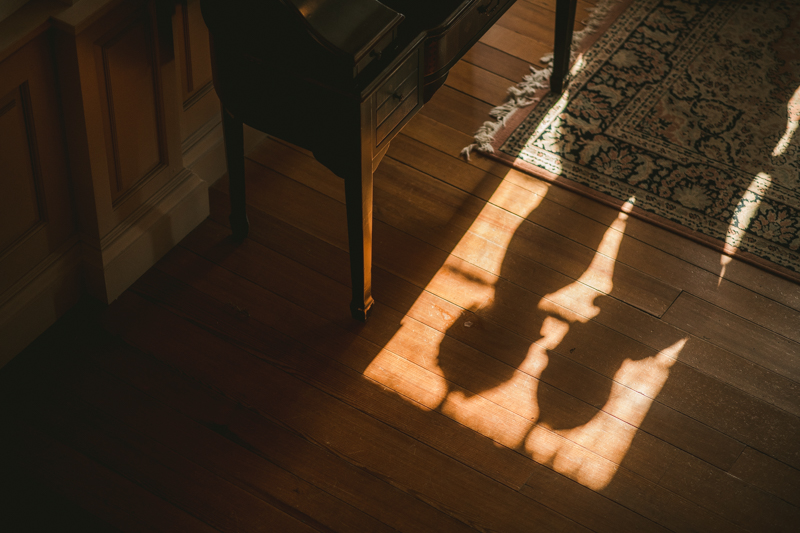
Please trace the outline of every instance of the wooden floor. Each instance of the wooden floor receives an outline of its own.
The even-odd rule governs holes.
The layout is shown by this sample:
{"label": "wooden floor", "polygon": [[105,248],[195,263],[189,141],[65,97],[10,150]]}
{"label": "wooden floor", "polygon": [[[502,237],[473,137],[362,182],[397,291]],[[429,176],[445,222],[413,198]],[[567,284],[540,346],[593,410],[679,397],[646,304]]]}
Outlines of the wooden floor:
{"label": "wooden floor", "polygon": [[554,0],[521,0],[452,72],[449,81],[395,141],[376,175],[374,314],[365,326],[349,319],[349,277],[342,182],[300,150],[268,139],[247,159],[251,237],[239,246],[228,241],[225,181],[211,191],[212,216],[107,309],[84,301],[1,372],[0,531],[448,532],[473,530],[499,532],[796,531],[800,520],[800,286],[733,260],[723,271],[718,253],[476,155],[469,164],[457,156],[490,110],[551,45]]}

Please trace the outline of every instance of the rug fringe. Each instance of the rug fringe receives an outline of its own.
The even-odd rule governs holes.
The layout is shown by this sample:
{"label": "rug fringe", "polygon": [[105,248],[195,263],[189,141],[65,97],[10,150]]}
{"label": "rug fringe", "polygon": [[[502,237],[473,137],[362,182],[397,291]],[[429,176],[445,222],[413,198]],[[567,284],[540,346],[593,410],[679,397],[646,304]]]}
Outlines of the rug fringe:
{"label": "rug fringe", "polygon": [[[530,66],[531,73],[524,76],[522,81],[515,86],[508,89],[509,96],[505,103],[492,109],[489,114],[495,120],[485,122],[474,134],[474,143],[462,149],[460,153],[466,160],[470,160],[470,155],[473,150],[488,153],[494,153],[492,145],[496,134],[519,108],[526,107],[539,101],[535,95],[537,91],[548,87],[552,69],[552,65],[542,69]],[[576,59],[576,52],[582,40],[597,31],[613,7],[622,0],[600,0],[594,7],[589,9],[590,16],[586,20],[582,21],[585,26],[582,30],[574,32],[571,45],[571,63]],[[551,52],[540,59],[545,65],[550,65],[554,59]]]}

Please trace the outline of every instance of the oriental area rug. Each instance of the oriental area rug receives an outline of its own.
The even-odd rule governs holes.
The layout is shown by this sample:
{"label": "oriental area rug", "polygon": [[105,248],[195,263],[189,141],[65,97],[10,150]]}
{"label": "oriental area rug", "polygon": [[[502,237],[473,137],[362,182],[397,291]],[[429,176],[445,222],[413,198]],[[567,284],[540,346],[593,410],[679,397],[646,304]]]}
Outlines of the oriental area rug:
{"label": "oriental area rug", "polygon": [[633,204],[633,214],[794,280],[800,280],[800,10],[800,0],[633,0],[618,8],[613,22],[593,35],[594,43],[575,50],[575,62],[562,95],[553,95],[540,88],[532,106],[507,108],[482,139],[476,136],[477,148],[525,171],[616,206]]}

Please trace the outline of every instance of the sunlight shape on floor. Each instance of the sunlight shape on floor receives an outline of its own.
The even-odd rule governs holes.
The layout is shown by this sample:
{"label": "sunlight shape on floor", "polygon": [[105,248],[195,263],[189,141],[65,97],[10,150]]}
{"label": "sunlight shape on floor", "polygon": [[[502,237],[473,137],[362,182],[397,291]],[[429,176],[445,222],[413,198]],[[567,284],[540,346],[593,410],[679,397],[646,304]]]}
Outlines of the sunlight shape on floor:
{"label": "sunlight shape on floor", "polygon": [[720,258],[720,273],[718,279],[718,288],[724,278],[728,264],[732,261],[732,257],[738,249],[753,219],[758,213],[762,199],[767,193],[772,183],[771,175],[760,171],[754,178],[740,199],[737,207],[738,213],[738,220],[733,218],[729,221],[729,225],[723,248],[724,253]]}
{"label": "sunlight shape on floor", "polygon": [[[740,201],[739,206],[746,206],[742,211],[742,218],[737,226],[731,219],[724,246],[724,253],[720,259],[721,268],[718,280],[718,287],[724,278],[728,264],[732,261],[732,255],[738,250],[742,239],[753,218],[758,212],[763,197],[772,185],[772,179],[769,173],[759,172],[755,177]],[[800,87],[798,87],[787,103],[787,120],[786,129],[771,153],[772,158],[783,156],[792,142],[800,124]]]}
{"label": "sunlight shape on floor", "polygon": [[[546,113],[544,117],[539,121],[535,130],[530,134],[529,139],[539,139],[545,131],[554,125],[558,126],[561,122],[558,116],[562,114],[570,102],[571,96],[569,90],[565,89],[557,100]],[[559,174],[559,172],[554,173]]]}
{"label": "sunlight shape on floor", "polygon": [[776,157],[784,154],[791,142],[798,128],[800,121],[800,86],[790,99],[787,105],[787,122],[786,129],[783,135],[776,145],[771,155]]}
{"label": "sunlight shape on floor", "polygon": [[[682,340],[653,356],[636,361],[625,359],[614,376],[608,400],[592,419],[580,427],[555,431],[541,424],[534,426],[526,439],[525,448],[537,462],[551,465],[553,469],[590,488],[598,490],[608,485],[626,454],[640,425],[667,379],[670,367],[674,364],[686,341]],[[585,323],[599,314],[600,310],[592,301],[601,295],[610,293],[613,288],[613,262],[609,265],[607,258],[616,258],[625,232],[629,212],[633,206],[632,198],[606,232],[590,265],[578,280],[541,300],[539,307],[552,315],[543,325],[541,342],[552,349],[558,346],[571,328],[577,323]],[[564,314],[562,309],[574,306],[572,301],[583,297],[582,315]],[[636,383],[636,391],[620,383]],[[584,289],[590,284],[593,288],[594,294]]]}
{"label": "sunlight shape on floor", "polygon": [[[651,356],[638,360],[624,360],[614,376],[610,395],[602,408],[584,425],[565,430],[555,430],[538,423],[540,415],[537,397],[539,381],[549,362],[548,350],[556,350],[574,325],[587,323],[601,312],[594,301],[612,292],[615,260],[624,236],[632,199],[605,232],[594,256],[580,278],[541,299],[537,304],[542,313],[540,337],[531,343],[523,361],[496,386],[477,394],[449,381],[439,364],[441,344],[450,328],[472,328],[468,334],[480,335],[479,315],[471,314],[492,305],[495,297],[495,286],[510,243],[519,226],[540,203],[543,197],[533,193],[519,195],[519,189],[500,185],[450,256],[403,319],[400,328],[366,369],[365,375],[415,402],[424,409],[435,410],[503,446],[517,450],[592,489],[605,488],[616,472],[653,401],[663,386],[683,346],[681,341]],[[516,217],[498,218],[497,207],[489,204],[513,206]],[[473,348],[455,345],[468,366]],[[454,303],[466,312],[436,304],[435,295]],[[502,228],[492,227],[492,223],[503,224]]]}
{"label": "sunlight shape on floor", "polygon": [[[430,409],[438,409],[448,416],[506,446],[517,447],[522,443],[532,424],[530,418],[535,415],[535,401],[528,402],[531,412],[510,417],[513,422],[500,428],[486,421],[496,420],[502,408],[490,400],[492,391],[470,396],[448,384],[438,363],[438,348],[446,331],[461,318],[460,314],[450,314],[434,307],[423,294],[415,303],[403,319],[399,330],[364,371],[364,375],[381,383]],[[494,193],[444,264],[428,284],[425,291],[441,296],[464,309],[475,311],[489,305],[494,297],[497,276],[491,272],[499,272],[505,257],[506,250],[518,226],[541,203],[542,197],[533,193],[520,195],[518,188],[501,185]],[[516,212],[526,215],[513,218],[513,226],[507,226],[495,234],[490,242],[480,236],[486,234],[489,211],[495,210],[492,203],[502,205],[513,203]],[[512,383],[503,384],[512,387],[520,382],[530,380],[531,376],[523,372],[516,372]],[[420,316],[429,316],[427,322],[436,321],[436,329],[426,326],[414,318]],[[409,368],[396,353],[410,358],[418,368]],[[413,372],[414,378],[408,379],[408,372]],[[424,380],[424,385],[420,387],[420,379]],[[494,391],[502,395],[506,391]]]}
{"label": "sunlight shape on floor", "polygon": [[[554,431],[542,425],[536,425],[527,437],[525,448],[537,462],[551,465],[554,470],[594,490],[603,489],[610,483],[618,468],[630,448],[632,442],[652,403],[665,384],[671,367],[676,361],[686,341],[684,338],[658,353],[655,357],[647,358],[638,361],[626,360],[615,375],[608,401],[590,421],[580,427],[564,430]],[[634,390],[620,384],[624,377],[624,381],[633,381],[643,385],[644,390]]]}
{"label": "sunlight shape on floor", "polygon": [[[562,307],[570,308],[574,306],[573,301],[583,301],[580,312],[583,317],[580,321],[585,322],[599,314],[600,310],[593,303],[594,298],[600,294],[609,294],[613,288],[613,278],[615,261],[625,232],[629,213],[634,203],[630,201],[623,205],[623,210],[609,227],[599,245],[591,262],[579,279],[556,292],[545,296],[539,304],[539,308],[558,316]],[[597,292],[593,297],[585,288],[590,287]]]}

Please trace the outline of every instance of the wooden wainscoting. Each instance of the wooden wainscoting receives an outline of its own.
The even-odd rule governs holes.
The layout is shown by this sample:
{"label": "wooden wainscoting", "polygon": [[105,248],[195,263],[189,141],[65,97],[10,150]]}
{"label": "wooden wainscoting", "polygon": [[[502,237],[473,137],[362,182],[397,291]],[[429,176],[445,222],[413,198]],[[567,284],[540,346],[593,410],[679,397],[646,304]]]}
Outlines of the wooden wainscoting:
{"label": "wooden wainscoting", "polygon": [[56,49],[62,69],[60,74],[73,183],[77,191],[76,203],[84,248],[86,283],[91,294],[102,301],[111,302],[157,259],[207,216],[205,182],[183,166],[176,67],[169,32],[160,21],[166,16],[157,11],[159,4],[151,1],[97,3],[91,10],[80,3],[58,15],[55,20],[58,31]]}
{"label": "wooden wainscoting", "polygon": [[[113,300],[208,215],[207,187],[224,174],[225,166],[218,100],[212,86],[208,37],[196,0],[181,2],[98,0],[31,0],[0,23],[0,247],[0,366],[47,328],[86,291],[105,303]],[[250,148],[265,136],[248,128],[246,139]]]}
{"label": "wooden wainscoting", "polygon": [[6,43],[0,58],[0,196],[0,340],[0,366],[40,333],[76,301],[80,286],[77,261],[77,227],[72,206],[65,137],[61,119],[60,97],[57,90],[56,67],[53,60],[49,36],[42,28],[33,28],[22,42]]}

